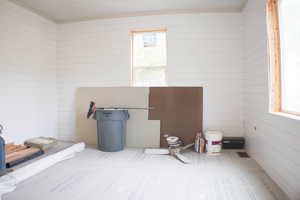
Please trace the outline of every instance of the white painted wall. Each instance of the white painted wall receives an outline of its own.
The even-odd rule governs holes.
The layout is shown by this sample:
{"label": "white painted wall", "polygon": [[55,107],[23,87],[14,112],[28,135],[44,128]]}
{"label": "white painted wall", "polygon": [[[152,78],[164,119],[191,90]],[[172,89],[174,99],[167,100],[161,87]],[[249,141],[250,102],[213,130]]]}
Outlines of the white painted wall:
{"label": "white painted wall", "polygon": [[59,98],[59,136],[64,139],[74,139],[75,127],[75,95],[77,88],[82,87],[129,86],[131,81],[130,74],[131,44],[129,31],[134,30],[167,28],[167,54],[168,64],[166,72],[169,86],[204,86],[204,129],[223,129],[227,135],[243,135],[243,63],[244,48],[243,35],[243,15],[239,13],[205,13],[201,14],[189,14],[167,15],[137,17],[114,19],[99,20],[58,25],[57,62],[57,86]]}
{"label": "white painted wall", "polygon": [[[223,129],[227,135],[243,135],[243,119],[245,116],[245,126],[247,141],[247,147],[252,157],[256,159],[273,179],[284,189],[291,199],[298,199],[300,184],[300,160],[298,159],[300,150],[299,139],[300,121],[294,120],[269,114],[268,109],[268,71],[267,40],[265,18],[265,0],[250,0],[244,10],[245,22],[241,13],[190,14],[153,16],[103,20],[57,25],[20,7],[5,0],[0,0],[0,121],[6,127],[5,138],[9,141],[21,142],[26,138],[42,135],[55,136],[58,127],[60,138],[69,139],[74,139],[75,133],[75,98],[76,90],[81,87],[130,86],[130,30],[143,29],[168,28],[168,59],[167,78],[170,86],[204,86],[204,129]],[[244,57],[244,44],[246,48],[246,56]],[[245,27],[245,45],[244,41],[244,23]],[[59,103],[57,108],[57,93]],[[57,124],[57,110],[59,119]]]}
{"label": "white painted wall", "polygon": [[55,136],[57,132],[56,75],[56,24],[49,21],[33,13],[6,0],[0,0],[0,123],[5,126],[4,136],[7,141],[12,141],[19,143],[28,138],[42,135],[49,136]]}
{"label": "white painted wall", "polygon": [[244,11],[245,19],[246,55],[245,88],[245,111],[247,148],[253,158],[256,159],[265,170],[289,196],[293,200],[299,200],[300,194],[300,161],[299,157],[300,151],[300,121],[270,114],[268,111],[269,106],[268,95],[268,58],[266,21],[265,0],[250,0]]}

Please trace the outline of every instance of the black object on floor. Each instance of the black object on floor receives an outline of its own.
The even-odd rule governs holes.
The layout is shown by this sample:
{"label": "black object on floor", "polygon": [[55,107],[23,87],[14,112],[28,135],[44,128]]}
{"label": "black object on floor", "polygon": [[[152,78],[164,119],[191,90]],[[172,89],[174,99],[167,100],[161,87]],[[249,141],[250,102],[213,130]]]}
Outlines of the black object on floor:
{"label": "black object on floor", "polygon": [[247,152],[238,152],[236,153],[240,156],[238,157],[245,158],[250,158],[250,157]]}
{"label": "black object on floor", "polygon": [[39,156],[44,154],[45,153],[41,150],[37,152],[26,157],[21,158],[17,160],[7,163],[6,162],[6,167],[9,168],[10,168],[22,163],[35,158]]}
{"label": "black object on floor", "polygon": [[224,137],[222,141],[222,148],[225,149],[244,149],[245,142],[245,138],[241,137]]}

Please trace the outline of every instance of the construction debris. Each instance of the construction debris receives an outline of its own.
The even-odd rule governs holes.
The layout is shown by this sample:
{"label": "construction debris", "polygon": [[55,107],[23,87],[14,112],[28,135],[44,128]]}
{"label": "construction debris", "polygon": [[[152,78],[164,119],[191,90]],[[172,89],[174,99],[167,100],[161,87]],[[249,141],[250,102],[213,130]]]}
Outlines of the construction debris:
{"label": "construction debris", "polygon": [[39,148],[44,151],[47,149],[51,148],[52,147],[57,144],[57,140],[55,138],[47,137],[39,137],[37,138],[33,138],[25,141],[24,144],[29,147],[34,147]]}
{"label": "construction debris", "polygon": [[18,164],[19,164],[43,154],[44,152],[39,148],[32,147],[28,147],[23,145],[16,145],[12,143],[10,143],[5,145],[5,159],[6,167],[9,168],[10,168]]}

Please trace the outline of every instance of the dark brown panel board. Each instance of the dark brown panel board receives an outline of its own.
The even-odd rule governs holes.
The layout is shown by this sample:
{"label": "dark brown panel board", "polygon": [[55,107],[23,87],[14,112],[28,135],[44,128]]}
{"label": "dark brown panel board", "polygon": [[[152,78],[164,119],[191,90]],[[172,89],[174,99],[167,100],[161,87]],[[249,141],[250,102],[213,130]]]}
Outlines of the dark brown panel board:
{"label": "dark brown panel board", "polygon": [[177,136],[183,139],[184,143],[187,144],[194,142],[195,136],[197,132],[202,131],[203,125],[203,87],[151,87],[149,97],[149,106],[156,108],[149,111],[149,120],[161,120],[160,135],[160,147],[168,147],[163,137],[165,134]]}

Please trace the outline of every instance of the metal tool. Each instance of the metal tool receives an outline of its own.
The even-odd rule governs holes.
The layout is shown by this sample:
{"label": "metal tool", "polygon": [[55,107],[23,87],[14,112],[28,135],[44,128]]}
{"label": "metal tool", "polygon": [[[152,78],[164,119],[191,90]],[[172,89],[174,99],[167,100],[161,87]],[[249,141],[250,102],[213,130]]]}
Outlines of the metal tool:
{"label": "metal tool", "polygon": [[96,110],[151,110],[156,108],[152,107],[96,107],[95,103],[92,100],[90,103],[90,106],[87,114],[87,118],[90,118],[91,115],[94,114]]}
{"label": "metal tool", "polygon": [[145,153],[147,154],[162,155],[169,155],[173,156],[185,164],[188,164],[192,162],[187,158],[181,154],[181,152],[193,146],[195,144],[193,143],[183,146],[183,142],[179,137],[173,136],[164,135],[165,138],[168,144],[168,149],[145,149]]}

